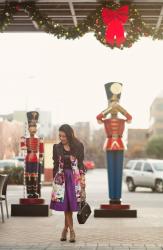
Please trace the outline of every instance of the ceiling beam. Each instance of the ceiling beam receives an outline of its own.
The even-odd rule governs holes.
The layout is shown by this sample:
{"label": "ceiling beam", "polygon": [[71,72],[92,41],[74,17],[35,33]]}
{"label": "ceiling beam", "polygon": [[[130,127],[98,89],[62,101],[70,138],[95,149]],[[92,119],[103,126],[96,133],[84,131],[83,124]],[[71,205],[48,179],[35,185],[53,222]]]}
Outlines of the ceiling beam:
{"label": "ceiling beam", "polygon": [[[35,0],[36,5],[40,11],[42,15],[48,16],[49,17],[56,22],[66,27],[70,26],[72,27],[77,26],[80,21],[86,20],[87,16],[97,9],[95,8],[100,5],[101,0]],[[159,0],[153,1],[155,0],[127,0],[134,4],[138,10],[141,11],[142,20],[150,26],[157,28],[163,28],[163,0]],[[32,27],[34,31],[39,31],[37,24],[29,18],[23,10],[19,10],[21,11],[14,15],[14,19],[11,25],[9,25],[8,30],[11,30],[9,26],[12,26],[12,32],[15,26],[15,32],[18,29],[23,31],[23,25],[27,25]],[[4,0],[0,0],[0,13],[4,8]],[[122,2],[125,0],[113,0],[118,2],[118,1]],[[26,0],[16,0],[22,2]],[[25,31],[28,29],[25,27]],[[10,1],[12,0],[7,0]]]}
{"label": "ceiling beam", "polygon": [[[145,1],[141,0],[129,0],[129,2],[133,2],[144,3],[163,3],[163,0],[155,0],[157,1],[153,0],[143,0]],[[72,2],[77,3],[84,3],[88,2],[92,3],[90,2],[94,3],[96,2],[98,3],[102,1],[100,0],[72,0]],[[55,0],[57,1],[53,0],[37,0],[35,1],[39,3],[39,2],[43,2],[52,3],[57,2],[68,2],[68,0]],[[121,2],[123,2],[123,0],[118,0]]]}
{"label": "ceiling beam", "polygon": [[[155,0],[157,1],[153,0],[128,0],[129,2],[140,3],[144,4],[145,3],[163,3],[163,0]],[[36,3],[56,3],[54,2],[61,3],[66,3],[70,0],[35,0]],[[99,3],[102,1],[100,0],[71,0],[72,2],[77,3],[87,3],[85,2],[92,3]],[[2,3],[6,2],[6,0],[0,0],[1,4]],[[19,2],[23,2],[26,0],[16,0]],[[8,2],[12,2],[14,0],[8,0]],[[116,0],[122,2],[124,1],[122,0]]]}
{"label": "ceiling beam", "polygon": [[158,16],[158,20],[156,26],[156,31],[159,29],[163,18],[163,5],[162,5],[159,17]]}
{"label": "ceiling beam", "polygon": [[37,23],[33,20],[32,19],[32,23],[36,30],[39,30],[39,27]]}
{"label": "ceiling beam", "polygon": [[75,28],[76,27],[78,23],[77,24],[77,19],[75,13],[74,7],[72,1],[73,0],[69,0],[69,3],[68,1],[70,9],[72,17],[74,24]]}

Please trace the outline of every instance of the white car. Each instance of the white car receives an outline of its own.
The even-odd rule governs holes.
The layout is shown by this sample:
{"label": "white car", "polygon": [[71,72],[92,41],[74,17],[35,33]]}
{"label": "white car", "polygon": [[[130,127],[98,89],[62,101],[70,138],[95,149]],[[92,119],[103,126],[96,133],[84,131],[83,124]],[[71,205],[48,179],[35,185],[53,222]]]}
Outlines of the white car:
{"label": "white car", "polygon": [[9,168],[16,167],[22,166],[23,167],[24,166],[22,161],[21,163],[19,160],[15,159],[6,159],[4,160],[0,160],[0,171],[3,171],[5,167],[11,167]]}
{"label": "white car", "polygon": [[137,160],[131,160],[127,162],[125,169],[124,167],[123,176],[124,180],[127,184],[129,192],[134,192],[137,186],[138,187],[144,187],[151,188],[153,192],[154,191],[161,193],[163,192],[163,160],[149,159],[141,159]]}

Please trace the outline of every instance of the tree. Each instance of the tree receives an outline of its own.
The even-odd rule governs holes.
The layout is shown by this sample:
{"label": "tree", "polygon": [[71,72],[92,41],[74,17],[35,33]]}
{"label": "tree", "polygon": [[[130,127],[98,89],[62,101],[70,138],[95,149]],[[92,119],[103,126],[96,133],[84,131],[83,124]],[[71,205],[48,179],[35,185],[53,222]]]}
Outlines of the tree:
{"label": "tree", "polygon": [[6,121],[6,120],[0,122],[0,159],[9,158],[7,159],[14,157],[12,156],[18,155],[19,151],[20,138],[23,134],[23,124],[19,122],[15,121]]}
{"label": "tree", "polygon": [[144,145],[140,144],[136,144],[132,146],[129,153],[129,157],[132,158],[142,158],[146,157],[146,152],[144,150]]}
{"label": "tree", "polygon": [[86,160],[93,160],[95,163],[95,167],[98,168],[102,168],[106,167],[106,157],[105,153],[103,149],[103,145],[105,141],[106,137],[105,133],[103,128],[99,128],[101,129],[94,130],[92,134],[92,137],[88,145],[87,144],[85,148],[86,156]]}
{"label": "tree", "polygon": [[147,142],[146,151],[147,155],[151,158],[163,159],[163,137],[154,137],[150,140],[149,140],[148,144]]}

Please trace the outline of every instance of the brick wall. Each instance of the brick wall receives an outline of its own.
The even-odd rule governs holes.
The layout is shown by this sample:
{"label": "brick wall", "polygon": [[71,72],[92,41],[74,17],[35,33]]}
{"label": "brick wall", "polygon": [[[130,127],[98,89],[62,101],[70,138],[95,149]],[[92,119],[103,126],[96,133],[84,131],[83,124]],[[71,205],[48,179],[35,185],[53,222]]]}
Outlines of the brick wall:
{"label": "brick wall", "polygon": [[49,168],[45,168],[44,171],[44,182],[52,182],[53,178],[53,169],[51,168],[47,169]]}

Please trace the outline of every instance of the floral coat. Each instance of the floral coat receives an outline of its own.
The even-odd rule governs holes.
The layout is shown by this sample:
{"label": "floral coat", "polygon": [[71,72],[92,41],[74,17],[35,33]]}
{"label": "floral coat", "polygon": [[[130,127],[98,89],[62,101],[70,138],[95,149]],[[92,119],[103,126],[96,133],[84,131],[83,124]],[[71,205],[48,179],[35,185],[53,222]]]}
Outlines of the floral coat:
{"label": "floral coat", "polygon": [[[54,165],[53,172],[53,185],[52,189],[51,200],[57,202],[62,202],[64,201],[65,183],[64,170],[63,151],[63,147],[62,143],[58,143],[60,144],[54,144],[53,149],[53,161]],[[75,186],[75,191],[77,202],[79,202],[85,199],[85,190],[82,189],[80,183],[80,176],[81,174],[85,174],[85,168],[83,163],[84,157],[84,148],[82,142],[81,145],[78,151],[77,155],[73,161],[71,161],[71,166],[73,173],[73,178]]]}

